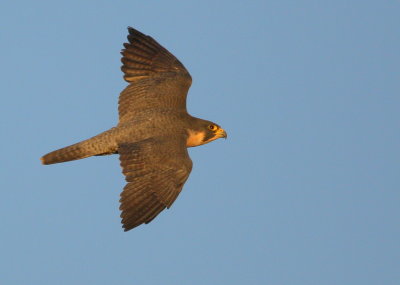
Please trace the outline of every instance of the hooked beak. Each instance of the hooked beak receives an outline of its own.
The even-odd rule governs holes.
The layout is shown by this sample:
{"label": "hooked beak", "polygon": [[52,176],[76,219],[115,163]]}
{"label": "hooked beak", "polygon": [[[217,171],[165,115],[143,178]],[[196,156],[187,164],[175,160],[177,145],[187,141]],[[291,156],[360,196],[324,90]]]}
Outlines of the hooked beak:
{"label": "hooked beak", "polygon": [[217,136],[220,138],[225,138],[225,139],[227,138],[227,134],[225,130],[221,128],[217,131]]}

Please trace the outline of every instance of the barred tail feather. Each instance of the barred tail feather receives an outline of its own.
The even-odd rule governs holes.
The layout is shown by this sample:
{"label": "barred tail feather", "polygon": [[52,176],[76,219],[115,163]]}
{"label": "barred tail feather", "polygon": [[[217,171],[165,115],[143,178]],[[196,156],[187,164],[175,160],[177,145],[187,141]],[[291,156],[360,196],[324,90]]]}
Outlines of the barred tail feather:
{"label": "barred tail feather", "polygon": [[84,158],[94,155],[94,154],[88,151],[83,147],[81,143],[78,143],[73,145],[62,148],[49,153],[41,157],[41,163],[45,165],[59,163],[64,162],[81,159]]}
{"label": "barred tail feather", "polygon": [[110,129],[93,137],[75,144],[56,150],[45,155],[41,158],[41,162],[46,165],[51,164],[64,162],[81,159],[93,156],[104,155],[112,154],[117,153],[118,145],[115,140],[118,135],[119,129],[115,128]]}

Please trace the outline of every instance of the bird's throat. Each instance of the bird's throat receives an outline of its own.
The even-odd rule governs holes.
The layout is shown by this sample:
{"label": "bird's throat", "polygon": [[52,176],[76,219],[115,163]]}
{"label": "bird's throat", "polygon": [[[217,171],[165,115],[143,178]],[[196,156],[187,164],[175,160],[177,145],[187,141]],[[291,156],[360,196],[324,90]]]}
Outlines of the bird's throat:
{"label": "bird's throat", "polygon": [[192,130],[188,130],[187,147],[193,147],[201,145],[205,143],[204,141],[205,133],[203,132],[197,132]]}

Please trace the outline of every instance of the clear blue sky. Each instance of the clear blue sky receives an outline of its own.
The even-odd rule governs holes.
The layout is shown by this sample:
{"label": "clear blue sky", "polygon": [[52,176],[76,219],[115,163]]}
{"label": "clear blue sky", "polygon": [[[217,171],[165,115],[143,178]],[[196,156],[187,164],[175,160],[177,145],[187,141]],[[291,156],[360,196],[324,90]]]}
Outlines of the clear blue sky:
{"label": "clear blue sky", "polygon": [[[269,284],[278,285],[399,284],[400,276],[400,150],[400,16],[400,1],[116,1],[25,1],[3,2],[0,13],[0,72],[1,115],[0,284],[173,284]],[[120,51],[127,34],[126,26],[132,26],[153,37],[177,56],[191,73],[194,81],[188,98],[188,108],[193,115],[219,122],[228,132],[230,138],[189,150],[195,166],[184,190],[170,210],[164,212],[153,222],[125,233],[121,229],[118,206],[119,194],[125,182],[116,156],[98,157],[53,166],[41,166],[39,158],[47,152],[92,136],[113,126],[117,120],[117,102],[119,93],[125,86],[120,69]]]}

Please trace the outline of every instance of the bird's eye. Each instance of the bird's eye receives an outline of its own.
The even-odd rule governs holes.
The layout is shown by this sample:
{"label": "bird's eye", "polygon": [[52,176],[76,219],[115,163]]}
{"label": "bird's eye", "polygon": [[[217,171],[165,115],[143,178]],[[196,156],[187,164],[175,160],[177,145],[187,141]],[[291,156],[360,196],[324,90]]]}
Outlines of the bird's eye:
{"label": "bird's eye", "polygon": [[211,130],[214,130],[218,128],[214,125],[210,125],[207,127]]}

